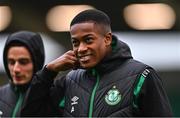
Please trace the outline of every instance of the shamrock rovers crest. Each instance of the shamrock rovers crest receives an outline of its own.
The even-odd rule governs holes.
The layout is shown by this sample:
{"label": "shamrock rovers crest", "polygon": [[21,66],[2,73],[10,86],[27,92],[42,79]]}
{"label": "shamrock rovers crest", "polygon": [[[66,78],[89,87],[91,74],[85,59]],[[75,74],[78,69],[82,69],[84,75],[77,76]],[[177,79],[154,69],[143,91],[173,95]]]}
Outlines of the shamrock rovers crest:
{"label": "shamrock rovers crest", "polygon": [[115,87],[117,86],[113,86],[113,88],[109,90],[105,97],[105,100],[107,104],[111,105],[115,105],[119,103],[121,99],[121,95],[117,88]]}

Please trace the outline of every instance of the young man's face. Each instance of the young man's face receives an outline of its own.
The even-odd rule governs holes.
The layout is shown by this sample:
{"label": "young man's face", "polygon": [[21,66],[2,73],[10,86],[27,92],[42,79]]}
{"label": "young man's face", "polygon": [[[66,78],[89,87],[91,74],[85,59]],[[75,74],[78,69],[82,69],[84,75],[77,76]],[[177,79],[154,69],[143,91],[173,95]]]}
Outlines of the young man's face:
{"label": "young man's face", "polygon": [[74,24],[73,27],[72,25],[70,30],[72,41],[73,49],[77,55],[77,56],[79,59],[80,65],[84,68],[91,68],[97,65],[104,57],[107,53],[107,47],[110,45],[111,41],[108,36],[108,39],[107,36],[103,35],[102,34],[101,30],[103,30],[98,26],[94,24],[96,23],[90,22],[83,22],[85,23]]}
{"label": "young man's face", "polygon": [[13,80],[13,83],[17,85],[20,85],[28,83],[32,78],[33,72],[33,64],[31,56],[29,52],[25,47],[21,46],[12,46],[14,47],[10,47],[8,51],[7,58],[8,62],[8,66],[11,76]]}

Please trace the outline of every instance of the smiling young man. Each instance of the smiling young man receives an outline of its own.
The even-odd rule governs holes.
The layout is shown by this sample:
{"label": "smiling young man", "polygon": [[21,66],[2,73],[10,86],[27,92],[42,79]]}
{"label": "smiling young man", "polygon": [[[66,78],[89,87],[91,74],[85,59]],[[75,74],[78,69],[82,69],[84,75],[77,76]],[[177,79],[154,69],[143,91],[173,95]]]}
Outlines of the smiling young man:
{"label": "smiling young man", "polygon": [[[110,21],[109,17],[103,12],[98,10],[87,10],[78,14],[72,21],[70,27],[70,31],[73,50],[68,51],[57,59],[47,64],[41,72],[37,74],[36,79],[32,85],[29,92],[29,98],[26,102],[28,107],[23,111],[23,115],[27,116],[33,113],[38,116],[43,116],[45,115],[37,111],[48,106],[44,101],[44,99],[49,97],[49,95],[55,91],[61,94],[57,101],[52,101],[57,104],[52,109],[57,110],[59,107],[64,108],[64,116],[69,117],[117,117],[160,116],[172,116],[171,108],[166,94],[163,88],[161,79],[157,74],[154,69],[147,65],[133,59],[131,55],[130,49],[127,44],[119,40],[113,35],[112,36]],[[63,71],[68,69],[72,69],[67,75],[57,80],[54,86],[53,84],[53,79],[59,71]],[[35,110],[32,112],[27,112],[31,109]],[[51,75],[51,77],[47,77],[47,75]]]}
{"label": "smiling young man", "polygon": [[43,42],[39,34],[27,31],[20,31],[14,33],[10,35],[6,41],[4,49],[3,56],[4,66],[6,71],[9,78],[9,83],[1,87],[0,88],[0,105],[1,117],[19,117],[20,115],[21,110],[23,107],[23,103],[27,89],[29,86],[34,74],[35,73],[43,67],[45,56],[44,47]]}

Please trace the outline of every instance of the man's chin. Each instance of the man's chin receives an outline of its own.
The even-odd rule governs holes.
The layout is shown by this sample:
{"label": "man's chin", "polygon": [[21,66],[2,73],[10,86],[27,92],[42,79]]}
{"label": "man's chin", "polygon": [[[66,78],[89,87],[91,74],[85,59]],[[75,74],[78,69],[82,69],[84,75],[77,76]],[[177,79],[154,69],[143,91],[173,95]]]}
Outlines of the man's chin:
{"label": "man's chin", "polygon": [[81,68],[85,69],[89,69],[95,67],[96,64],[92,63],[88,63],[84,64],[81,64]]}
{"label": "man's chin", "polygon": [[13,83],[16,85],[23,85],[25,83]]}
{"label": "man's chin", "polygon": [[15,85],[23,85],[27,83],[28,82],[14,82]]}

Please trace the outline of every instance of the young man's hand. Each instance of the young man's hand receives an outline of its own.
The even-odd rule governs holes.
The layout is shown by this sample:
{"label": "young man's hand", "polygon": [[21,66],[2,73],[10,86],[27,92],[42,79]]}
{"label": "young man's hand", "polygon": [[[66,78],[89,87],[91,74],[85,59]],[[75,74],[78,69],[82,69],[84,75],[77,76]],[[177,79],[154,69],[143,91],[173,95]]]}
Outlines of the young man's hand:
{"label": "young man's hand", "polygon": [[46,68],[48,69],[56,72],[63,71],[70,69],[74,69],[72,68],[76,67],[76,65],[78,61],[78,60],[75,53],[73,52],[75,51],[70,50],[68,51],[61,56],[47,64]]}

